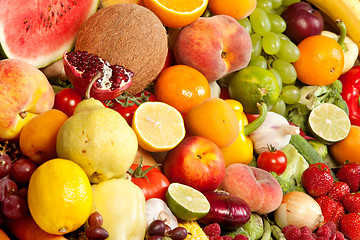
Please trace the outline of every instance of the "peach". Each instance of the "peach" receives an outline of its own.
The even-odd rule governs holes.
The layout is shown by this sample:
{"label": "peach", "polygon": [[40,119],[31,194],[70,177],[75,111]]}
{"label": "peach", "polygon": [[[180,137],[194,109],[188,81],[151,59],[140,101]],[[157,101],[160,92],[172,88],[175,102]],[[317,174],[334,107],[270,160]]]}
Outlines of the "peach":
{"label": "peach", "polygon": [[232,17],[225,15],[216,15],[211,17],[200,17],[194,22],[182,28],[178,34],[174,44],[174,55],[177,63],[194,67],[205,75],[209,82],[215,81],[232,72],[237,71],[247,66],[250,60],[252,47],[250,36],[248,32]]}
{"label": "peach", "polygon": [[45,75],[39,69],[28,63],[22,60],[16,59],[5,59],[0,61],[0,133],[0,141],[7,140],[17,140],[22,129],[31,119],[41,113],[51,109],[54,103],[54,93],[53,89]]}
{"label": "peach", "polygon": [[227,167],[225,171],[225,175],[219,188],[220,188],[226,191],[230,194],[241,198],[248,203],[252,212],[256,212],[259,214],[266,214],[276,210],[280,206],[283,196],[280,185],[273,175],[266,171],[258,168],[238,163],[240,164],[232,164]]}

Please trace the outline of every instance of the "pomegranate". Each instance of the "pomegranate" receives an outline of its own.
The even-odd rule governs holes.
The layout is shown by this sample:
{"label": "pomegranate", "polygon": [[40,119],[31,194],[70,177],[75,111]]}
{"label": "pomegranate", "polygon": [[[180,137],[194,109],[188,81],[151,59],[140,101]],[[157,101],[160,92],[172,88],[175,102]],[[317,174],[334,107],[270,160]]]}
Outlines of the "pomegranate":
{"label": "pomegranate", "polygon": [[116,98],[128,88],[132,83],[133,72],[118,65],[111,65],[105,60],[93,54],[83,51],[75,51],[73,52],[64,52],[63,57],[64,69],[67,77],[77,91],[86,97],[91,97],[101,101],[110,100]]}

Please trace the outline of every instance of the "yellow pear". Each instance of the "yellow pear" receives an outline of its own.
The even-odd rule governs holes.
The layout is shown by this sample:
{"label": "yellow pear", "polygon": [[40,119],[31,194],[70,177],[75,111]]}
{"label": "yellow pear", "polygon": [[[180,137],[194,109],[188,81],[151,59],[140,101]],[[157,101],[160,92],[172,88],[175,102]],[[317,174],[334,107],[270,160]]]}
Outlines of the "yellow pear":
{"label": "yellow pear", "polygon": [[92,183],[98,183],[113,178],[117,178],[123,176],[129,168],[133,162],[138,148],[138,144],[136,136],[134,132],[123,117],[116,111],[105,107],[100,101],[91,98],[86,99],[79,103],[75,109],[74,113],[63,125],[58,132],[57,139],[56,149],[58,157],[68,159],[73,161],[80,165],[84,170]]}

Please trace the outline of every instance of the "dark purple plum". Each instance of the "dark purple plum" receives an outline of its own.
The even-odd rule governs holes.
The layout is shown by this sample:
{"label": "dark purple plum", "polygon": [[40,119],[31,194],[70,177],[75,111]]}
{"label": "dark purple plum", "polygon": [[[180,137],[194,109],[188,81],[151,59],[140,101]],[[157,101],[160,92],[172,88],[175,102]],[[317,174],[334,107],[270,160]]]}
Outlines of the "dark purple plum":
{"label": "dark purple plum", "polygon": [[287,25],[286,29],[284,33],[286,35],[290,38],[293,43],[298,44],[304,39],[310,36],[316,35],[320,35],[323,29],[324,25],[324,21],[322,16],[319,11],[315,9],[309,4],[305,2],[298,2],[288,6],[282,13],[281,16],[285,21]]}

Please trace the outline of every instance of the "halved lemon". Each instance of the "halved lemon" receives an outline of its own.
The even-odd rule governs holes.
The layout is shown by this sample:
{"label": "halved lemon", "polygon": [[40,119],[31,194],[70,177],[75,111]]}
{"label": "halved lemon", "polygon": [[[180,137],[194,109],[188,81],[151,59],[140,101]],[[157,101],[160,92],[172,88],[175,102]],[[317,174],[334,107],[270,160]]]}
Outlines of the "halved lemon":
{"label": "halved lemon", "polygon": [[132,128],[137,136],[139,145],[144,149],[151,152],[163,152],[168,151],[174,148],[182,141],[185,136],[185,129],[183,117],[179,111],[173,107],[163,102],[143,102],[136,110],[133,117]]}
{"label": "halved lemon", "polygon": [[144,0],[145,6],[155,13],[162,22],[166,27],[177,28],[183,27],[193,22],[203,14],[208,4],[208,0],[184,0],[180,1],[176,0]]}

